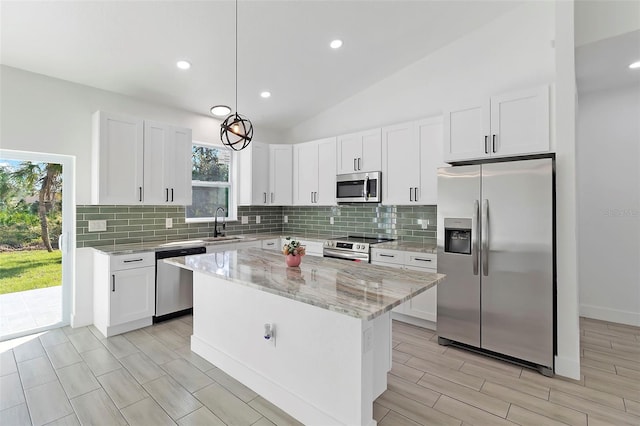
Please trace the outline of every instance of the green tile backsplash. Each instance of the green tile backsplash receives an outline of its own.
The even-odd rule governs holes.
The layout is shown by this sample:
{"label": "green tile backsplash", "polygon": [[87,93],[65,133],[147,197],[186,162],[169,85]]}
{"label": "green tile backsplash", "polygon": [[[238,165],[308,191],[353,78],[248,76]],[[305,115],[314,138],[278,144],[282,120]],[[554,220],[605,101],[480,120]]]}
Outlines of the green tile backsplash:
{"label": "green tile backsplash", "polygon": [[[240,220],[227,223],[226,230],[227,235],[266,233],[299,234],[325,236],[361,235],[391,238],[411,242],[436,243],[436,206],[389,206],[361,204],[347,204],[333,207],[304,207],[290,206],[282,207],[262,206],[238,207],[238,217],[247,216],[250,223],[243,225]],[[185,208],[178,206],[106,206],[84,205],[77,207],[77,247],[91,247],[107,245],[158,241],[163,242],[183,239],[213,237],[213,223],[185,223]],[[88,232],[88,220],[107,220],[107,232]],[[165,218],[173,218],[173,227],[168,230],[165,226]],[[256,215],[261,216],[261,224],[256,224]],[[330,224],[330,217],[334,217],[334,225]],[[283,224],[284,216],[287,216],[288,222]],[[429,221],[427,229],[422,228]]]}

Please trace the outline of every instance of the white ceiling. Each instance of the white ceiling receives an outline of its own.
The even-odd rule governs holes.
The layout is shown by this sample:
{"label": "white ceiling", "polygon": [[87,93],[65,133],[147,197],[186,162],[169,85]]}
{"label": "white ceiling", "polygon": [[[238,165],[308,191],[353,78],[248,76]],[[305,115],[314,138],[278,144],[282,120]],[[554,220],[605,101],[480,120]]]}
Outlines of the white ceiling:
{"label": "white ceiling", "polygon": [[[307,1],[259,1],[239,0],[239,30],[238,109],[256,124],[278,131],[290,128],[349,97],[517,6],[518,2],[474,0],[460,1]],[[214,104],[234,105],[234,2],[230,0],[206,1],[2,1],[0,5],[0,60],[2,64],[203,114]],[[179,58],[189,60],[193,65],[189,71],[180,71],[174,64]],[[344,40],[344,47],[334,52],[327,45],[334,37]],[[269,100],[258,97],[263,89],[273,93]]]}

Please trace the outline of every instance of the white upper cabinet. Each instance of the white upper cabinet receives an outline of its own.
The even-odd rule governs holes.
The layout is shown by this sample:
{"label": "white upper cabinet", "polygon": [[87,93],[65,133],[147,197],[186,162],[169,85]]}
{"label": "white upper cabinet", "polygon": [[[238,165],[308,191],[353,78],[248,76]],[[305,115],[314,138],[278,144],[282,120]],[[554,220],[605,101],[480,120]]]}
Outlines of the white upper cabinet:
{"label": "white upper cabinet", "polygon": [[294,172],[293,205],[335,205],[336,148],[336,138],[327,138],[314,141],[293,145],[294,155],[293,168]]}
{"label": "white upper cabinet", "polygon": [[337,137],[337,174],[345,174],[363,172],[380,171],[382,168],[382,146],[381,128],[345,135]]}
{"label": "white upper cabinet", "polygon": [[145,204],[171,204],[184,205],[191,204],[191,150],[192,145],[191,130],[145,120],[144,127],[144,185],[143,200]]}
{"label": "white upper cabinet", "polygon": [[92,204],[141,204],[143,200],[143,146],[144,124],[143,120],[101,112],[96,112],[93,116],[92,171]]}
{"label": "white upper cabinet", "polygon": [[417,195],[414,196],[414,202],[423,205],[436,205],[438,200],[437,195],[437,169],[448,165],[442,161],[443,117],[434,117],[415,122],[415,126],[420,150],[420,184]]}
{"label": "white upper cabinet", "polygon": [[293,147],[290,145],[284,145],[280,144],[276,145],[269,145],[269,155],[270,159],[269,164],[269,189],[268,200],[270,205],[292,205],[292,189],[293,185],[292,158]]}
{"label": "white upper cabinet", "polygon": [[549,103],[549,90],[548,85],[495,96],[466,107],[452,109],[444,113],[444,161],[451,162],[497,157],[504,157],[548,152],[550,148]]}
{"label": "white upper cabinet", "polygon": [[167,204],[186,205],[191,204],[191,130],[154,122],[97,111],[93,117],[92,178],[92,203],[97,204]]}
{"label": "white upper cabinet", "polygon": [[416,136],[416,129],[413,122],[409,122],[382,128],[383,165],[382,170],[382,196],[383,204],[390,205],[404,205],[414,203],[415,195],[419,191],[420,179],[420,151],[419,142]]}
{"label": "white upper cabinet", "polygon": [[257,142],[252,142],[247,148],[237,153],[238,157],[239,171],[240,176],[239,183],[239,205],[265,205],[270,202],[269,185],[269,149],[268,145]]}
{"label": "white upper cabinet", "polygon": [[293,174],[292,169],[292,155],[293,149],[292,145],[276,144],[265,144],[253,141],[248,147],[238,153],[239,169],[240,174],[239,185],[239,205],[291,205],[292,199]]}

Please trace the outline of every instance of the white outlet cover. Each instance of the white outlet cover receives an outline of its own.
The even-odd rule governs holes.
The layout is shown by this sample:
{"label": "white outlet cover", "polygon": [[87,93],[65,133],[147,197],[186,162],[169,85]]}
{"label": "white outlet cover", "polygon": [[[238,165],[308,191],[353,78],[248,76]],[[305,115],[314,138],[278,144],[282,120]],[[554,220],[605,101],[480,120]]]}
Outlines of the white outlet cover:
{"label": "white outlet cover", "polygon": [[261,218],[258,214],[256,217],[256,224],[260,224],[261,222]]}
{"label": "white outlet cover", "polygon": [[288,217],[289,216],[285,215],[283,217],[283,223],[288,223]]}
{"label": "white outlet cover", "polygon": [[107,227],[106,220],[89,220],[88,223],[88,232],[102,232],[106,231]]}
{"label": "white outlet cover", "polygon": [[166,226],[166,228],[172,228],[173,224],[173,222],[172,218],[166,218],[165,224]]}
{"label": "white outlet cover", "polygon": [[248,216],[241,216],[241,224],[248,224]]}
{"label": "white outlet cover", "polygon": [[330,217],[330,224],[333,225],[334,225],[334,217]]}

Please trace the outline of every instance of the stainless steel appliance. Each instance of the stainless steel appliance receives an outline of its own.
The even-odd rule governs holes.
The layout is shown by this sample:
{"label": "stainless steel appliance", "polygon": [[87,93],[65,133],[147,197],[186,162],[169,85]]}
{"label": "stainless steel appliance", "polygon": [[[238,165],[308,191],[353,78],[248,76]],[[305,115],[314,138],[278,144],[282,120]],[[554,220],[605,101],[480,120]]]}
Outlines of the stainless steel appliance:
{"label": "stainless steel appliance", "polygon": [[392,241],[391,239],[366,237],[348,236],[349,237],[344,237],[325,241],[323,248],[323,257],[329,257],[353,261],[365,262],[370,263],[370,250],[371,246],[378,243]]}
{"label": "stainless steel appliance", "polygon": [[152,318],[154,323],[192,312],[193,304],[193,281],[192,272],[179,267],[167,264],[161,261],[162,259],[206,253],[205,247],[197,247],[193,248],[188,248],[156,252],[156,303],[155,316]]}
{"label": "stainless steel appliance", "polygon": [[370,172],[366,173],[358,173],[337,175],[336,180],[336,198],[338,203],[365,202],[377,203],[381,202],[381,172]]}
{"label": "stainless steel appliance", "polygon": [[438,272],[448,275],[445,282],[438,287],[437,314],[437,333],[441,344],[457,342],[534,365],[545,375],[553,375],[555,346],[554,162],[552,157],[526,160],[490,163],[440,168],[438,172],[438,233],[437,238]]}

